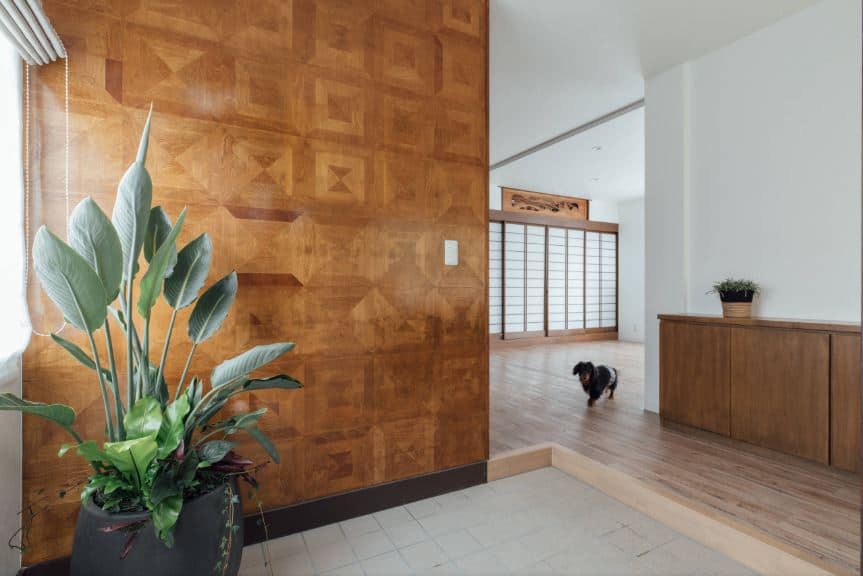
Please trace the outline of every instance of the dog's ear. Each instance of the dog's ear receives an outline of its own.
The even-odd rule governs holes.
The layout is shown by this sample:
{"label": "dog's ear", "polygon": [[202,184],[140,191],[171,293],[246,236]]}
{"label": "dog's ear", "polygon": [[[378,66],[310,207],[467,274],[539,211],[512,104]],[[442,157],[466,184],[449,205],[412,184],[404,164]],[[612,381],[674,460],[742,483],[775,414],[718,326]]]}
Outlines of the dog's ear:
{"label": "dog's ear", "polygon": [[573,375],[579,375],[581,372],[583,368],[585,363],[584,362],[580,362],[574,366],[573,371]]}
{"label": "dog's ear", "polygon": [[585,363],[584,364],[584,369],[592,374],[595,368],[593,363],[591,362],[587,362]]}

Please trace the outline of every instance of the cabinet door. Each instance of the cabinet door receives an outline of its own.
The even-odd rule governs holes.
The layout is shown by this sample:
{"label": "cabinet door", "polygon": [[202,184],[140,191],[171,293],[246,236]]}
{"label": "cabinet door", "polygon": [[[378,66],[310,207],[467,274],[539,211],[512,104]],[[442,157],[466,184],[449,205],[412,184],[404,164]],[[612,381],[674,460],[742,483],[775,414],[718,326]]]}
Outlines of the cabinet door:
{"label": "cabinet door", "polygon": [[829,334],[764,328],[734,327],[732,332],[731,393],[731,437],[824,463],[829,462],[829,375],[830,353]]}
{"label": "cabinet door", "polygon": [[861,340],[859,335],[833,334],[831,340],[831,465],[850,471],[858,471],[859,452],[861,393]]}
{"label": "cabinet door", "polygon": [[698,428],[726,435],[730,434],[730,387],[729,383],[730,349],[730,328],[725,327],[663,321],[660,327],[660,411],[663,418]]}

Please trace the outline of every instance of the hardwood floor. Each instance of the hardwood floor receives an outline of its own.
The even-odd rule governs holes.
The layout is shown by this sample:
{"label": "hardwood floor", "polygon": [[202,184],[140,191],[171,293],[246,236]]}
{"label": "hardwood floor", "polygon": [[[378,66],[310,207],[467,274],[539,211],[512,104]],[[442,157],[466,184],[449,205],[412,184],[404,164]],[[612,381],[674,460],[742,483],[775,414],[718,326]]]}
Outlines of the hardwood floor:
{"label": "hardwood floor", "polygon": [[[657,415],[642,411],[644,362],[642,345],[619,342],[494,345],[490,350],[491,455],[544,442],[555,442],[647,482],[669,489],[682,497],[696,500],[793,546],[817,556],[846,572],[859,573],[859,520],[860,484],[857,476],[713,434],[662,423]],[[582,359],[617,367],[621,381],[613,401],[602,400],[592,410],[586,407],[587,398],[571,374],[572,366]]]}

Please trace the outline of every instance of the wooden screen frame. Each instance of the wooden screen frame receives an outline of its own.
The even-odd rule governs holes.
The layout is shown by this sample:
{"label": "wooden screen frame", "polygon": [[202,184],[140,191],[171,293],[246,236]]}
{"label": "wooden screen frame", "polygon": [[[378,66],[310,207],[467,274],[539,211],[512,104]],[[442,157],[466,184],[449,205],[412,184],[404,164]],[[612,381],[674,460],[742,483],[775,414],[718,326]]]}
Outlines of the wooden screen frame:
{"label": "wooden screen frame", "polygon": [[[506,341],[519,340],[535,340],[567,338],[592,340],[606,338],[615,339],[619,330],[619,295],[620,287],[619,278],[620,256],[619,225],[615,223],[577,220],[568,220],[557,217],[527,214],[497,210],[489,210],[489,223],[498,222],[502,224],[501,237],[501,332],[488,334],[489,339]],[[548,231],[550,227],[611,234],[615,234],[615,327],[586,328],[586,315],[583,322],[584,328],[578,329],[548,330]],[[507,333],[505,320],[506,310],[506,286],[504,280],[506,273],[506,223],[539,226],[544,226],[546,239],[544,250],[544,330],[527,332]],[[583,281],[583,314],[586,314],[586,281]],[[582,272],[586,277],[586,234],[585,237],[585,251]],[[600,294],[602,289],[600,277]],[[485,248],[488,252],[488,241]],[[568,254],[566,266],[568,267]]]}

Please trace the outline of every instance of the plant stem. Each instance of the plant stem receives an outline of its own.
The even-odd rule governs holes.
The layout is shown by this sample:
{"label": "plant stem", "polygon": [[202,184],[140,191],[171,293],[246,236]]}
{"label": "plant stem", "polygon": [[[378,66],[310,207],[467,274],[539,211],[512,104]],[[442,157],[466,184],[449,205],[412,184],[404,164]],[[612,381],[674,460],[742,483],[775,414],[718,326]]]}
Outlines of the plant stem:
{"label": "plant stem", "polygon": [[127,374],[127,392],[128,404],[127,409],[131,410],[136,399],[135,394],[133,378],[133,368],[134,362],[132,354],[132,333],[134,329],[132,325],[132,320],[129,314],[131,307],[133,288],[132,287],[131,275],[126,287],[126,303],[124,312],[126,317],[126,344]]}
{"label": "plant stem", "polygon": [[209,401],[213,395],[219,392],[220,388],[211,388],[211,390],[205,394],[201,400],[192,410],[186,418],[186,425],[184,431],[184,435],[194,430],[195,425],[194,418],[198,413],[201,406],[205,406]]}
{"label": "plant stem", "polygon": [[115,404],[115,410],[117,417],[117,432],[120,440],[125,440],[125,431],[123,421],[124,412],[123,407],[122,400],[120,396],[119,384],[111,333],[109,324],[106,319],[104,327],[105,331],[107,351],[112,377],[112,386]]}
{"label": "plant stem", "polygon": [[[173,329],[178,310],[175,307],[172,312],[169,324],[167,331],[156,378],[156,386],[160,383],[162,378],[166,361],[167,353],[172,334]],[[175,401],[178,396],[175,394]]]}
{"label": "plant stem", "polygon": [[220,433],[224,433],[224,429],[216,429],[202,436],[199,440],[194,443],[193,448],[197,448],[199,446],[208,438],[216,434]]}
{"label": "plant stem", "polygon": [[108,440],[114,442],[116,439],[114,431],[113,420],[110,407],[107,388],[104,379],[96,345],[92,333],[88,331],[88,337],[90,342],[99,381],[104,406],[107,428]]}
{"label": "plant stem", "polygon": [[150,381],[149,366],[150,368],[149,357],[149,339],[150,317],[146,316],[144,322],[143,343],[141,363],[140,362],[139,370],[141,374],[141,379],[143,386],[141,396],[153,396],[152,384]]}
{"label": "plant stem", "polygon": [[175,392],[175,400],[177,399],[182,391],[183,387],[187,374],[189,368],[195,351],[197,347],[197,343],[193,343],[189,354],[182,373],[177,389]]}
{"label": "plant stem", "polygon": [[70,427],[64,426],[63,428],[75,439],[78,444],[84,443],[83,442],[83,441],[79,434],[73,429]]}

